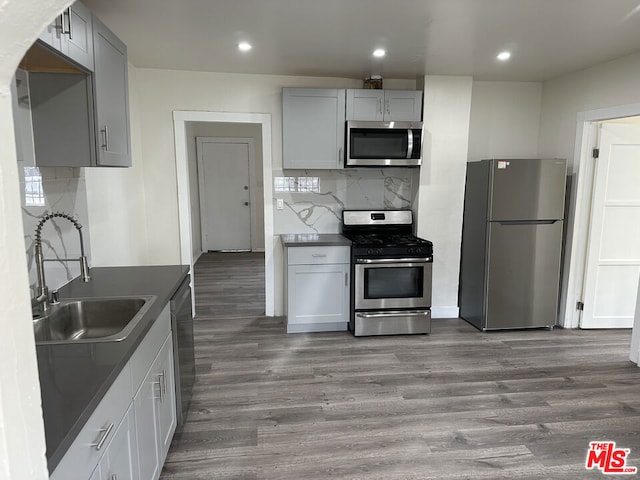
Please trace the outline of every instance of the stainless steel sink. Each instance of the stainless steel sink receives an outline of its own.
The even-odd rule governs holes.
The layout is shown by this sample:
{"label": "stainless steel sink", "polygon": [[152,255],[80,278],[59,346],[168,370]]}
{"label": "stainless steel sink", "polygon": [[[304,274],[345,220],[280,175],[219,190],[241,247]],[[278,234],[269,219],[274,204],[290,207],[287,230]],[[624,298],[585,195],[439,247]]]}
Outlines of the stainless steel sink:
{"label": "stainless steel sink", "polygon": [[59,304],[52,305],[51,310],[42,315],[34,315],[33,324],[36,344],[53,343],[78,343],[120,341],[125,340],[149,308],[156,296],[137,296],[135,297],[122,297],[71,299],[61,300]]}

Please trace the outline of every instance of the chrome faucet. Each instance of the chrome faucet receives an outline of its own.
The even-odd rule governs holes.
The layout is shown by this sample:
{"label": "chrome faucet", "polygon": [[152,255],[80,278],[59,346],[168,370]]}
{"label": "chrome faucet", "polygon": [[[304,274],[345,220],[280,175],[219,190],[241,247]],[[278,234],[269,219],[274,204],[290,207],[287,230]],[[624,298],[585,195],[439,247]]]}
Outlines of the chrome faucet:
{"label": "chrome faucet", "polygon": [[[82,231],[82,226],[73,216],[60,212],[55,212],[46,215],[40,220],[36,228],[35,239],[35,257],[37,278],[36,289],[36,295],[32,303],[36,305],[41,305],[43,311],[48,311],[51,306],[48,289],[45,279],[44,264],[45,261],[76,261],[80,262],[81,275],[83,282],[88,282],[90,278],[88,262],[84,252],[84,245]],[[41,236],[43,227],[46,222],[56,217],[65,219],[71,222],[78,231],[80,244],[81,254],[80,258],[74,259],[65,258],[63,259],[45,259],[42,250],[42,240]],[[58,298],[54,298],[54,303],[57,299]]]}

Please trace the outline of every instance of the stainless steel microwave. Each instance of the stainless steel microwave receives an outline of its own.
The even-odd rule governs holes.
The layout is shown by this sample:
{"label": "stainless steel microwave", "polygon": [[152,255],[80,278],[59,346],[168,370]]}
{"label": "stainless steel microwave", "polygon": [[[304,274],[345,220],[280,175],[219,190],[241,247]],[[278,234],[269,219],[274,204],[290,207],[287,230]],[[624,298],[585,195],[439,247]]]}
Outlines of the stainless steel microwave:
{"label": "stainless steel microwave", "polygon": [[423,122],[392,121],[388,122],[366,121],[347,121],[346,136],[346,159],[345,163],[347,167],[415,167],[421,165],[422,151]]}

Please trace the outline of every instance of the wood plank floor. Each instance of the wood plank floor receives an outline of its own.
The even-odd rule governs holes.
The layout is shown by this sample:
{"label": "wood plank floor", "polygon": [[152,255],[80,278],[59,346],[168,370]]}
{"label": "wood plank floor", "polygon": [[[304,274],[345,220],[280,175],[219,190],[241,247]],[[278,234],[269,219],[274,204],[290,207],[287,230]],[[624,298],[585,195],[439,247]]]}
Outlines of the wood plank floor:
{"label": "wood plank floor", "polygon": [[631,451],[627,465],[640,467],[640,368],[628,361],[630,331],[543,330],[481,333],[461,320],[434,320],[432,335],[356,338],[347,333],[286,334],[284,319],[264,317],[262,254],[205,254],[195,266],[197,311],[196,322],[196,351],[198,376],[185,432],[175,437],[160,479],[252,479],[259,480],[346,479],[388,480],[431,479],[564,479],[617,478],[583,468],[589,441],[610,440]]}

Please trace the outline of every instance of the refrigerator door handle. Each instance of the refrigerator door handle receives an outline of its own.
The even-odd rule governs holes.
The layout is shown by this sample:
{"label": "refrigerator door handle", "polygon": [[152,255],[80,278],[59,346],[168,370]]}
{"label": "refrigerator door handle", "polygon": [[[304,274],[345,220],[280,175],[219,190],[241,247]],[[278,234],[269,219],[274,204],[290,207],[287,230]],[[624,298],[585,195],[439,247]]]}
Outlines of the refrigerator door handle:
{"label": "refrigerator door handle", "polygon": [[554,219],[552,220],[520,220],[514,221],[496,221],[495,223],[506,226],[511,225],[551,225],[556,223],[562,221],[561,219]]}

